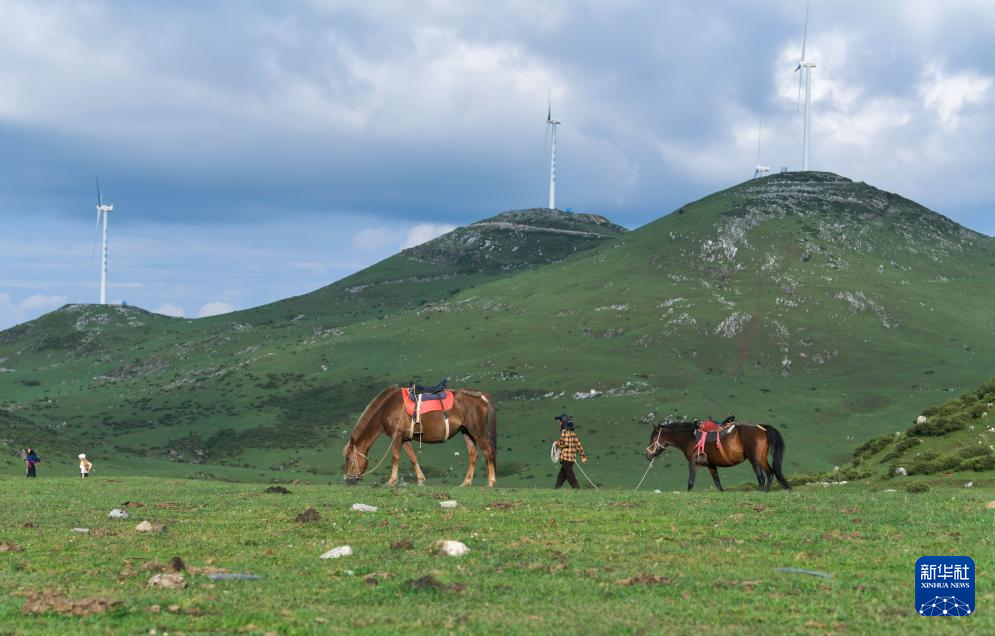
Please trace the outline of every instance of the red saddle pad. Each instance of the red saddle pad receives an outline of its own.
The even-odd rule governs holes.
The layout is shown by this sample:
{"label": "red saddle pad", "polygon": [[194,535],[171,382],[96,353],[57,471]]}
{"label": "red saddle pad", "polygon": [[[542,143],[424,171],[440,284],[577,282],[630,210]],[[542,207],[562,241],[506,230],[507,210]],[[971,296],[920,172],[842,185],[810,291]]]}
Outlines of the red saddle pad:
{"label": "red saddle pad", "polygon": [[[451,410],[454,404],[454,394],[452,390],[448,390],[445,397],[441,400],[433,399],[423,399],[421,402],[420,413],[423,414],[435,411],[447,411]],[[416,404],[411,398],[407,389],[400,389],[403,397],[405,409],[409,416],[413,416]]]}

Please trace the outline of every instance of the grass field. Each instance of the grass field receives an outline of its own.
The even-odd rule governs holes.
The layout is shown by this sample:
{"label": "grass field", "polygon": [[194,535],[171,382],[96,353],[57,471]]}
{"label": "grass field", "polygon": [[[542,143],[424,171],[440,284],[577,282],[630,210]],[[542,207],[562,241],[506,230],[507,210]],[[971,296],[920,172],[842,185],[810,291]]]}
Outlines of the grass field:
{"label": "grass field", "polygon": [[[266,484],[142,478],[45,478],[0,480],[0,543],[19,546],[21,551],[0,551],[0,634],[363,633],[691,633],[994,633],[993,510],[985,507],[995,496],[993,487],[954,488],[935,481],[927,493],[873,491],[865,485],[800,488],[790,492],[713,492],[700,483],[695,493],[651,492],[662,485],[651,479],[639,493],[616,490],[571,492],[532,489],[398,489],[287,484],[291,494],[265,494]],[[971,555],[977,564],[977,613],[965,619],[920,618],[913,609],[913,572],[919,555]],[[176,555],[186,563],[186,590],[149,589],[146,580]],[[61,600],[64,613],[99,606],[94,597],[117,603],[104,612],[80,617],[57,612],[24,613]],[[472,552],[457,558],[431,555],[432,544],[441,539],[462,540]],[[262,580],[211,582],[199,567],[260,575]],[[140,502],[128,520],[112,521],[107,512],[127,501]],[[356,553],[338,560],[320,560],[318,555],[347,543]],[[134,527],[143,519],[167,526],[160,534],[139,534]],[[782,566],[832,573],[832,578],[774,571]],[[311,506],[322,515],[318,522],[296,523],[295,516]],[[376,513],[351,512],[354,501],[380,507]],[[460,502],[453,512],[438,506],[445,494]],[[74,527],[90,527],[90,534],[72,533]],[[411,548],[392,548],[407,540]]]}

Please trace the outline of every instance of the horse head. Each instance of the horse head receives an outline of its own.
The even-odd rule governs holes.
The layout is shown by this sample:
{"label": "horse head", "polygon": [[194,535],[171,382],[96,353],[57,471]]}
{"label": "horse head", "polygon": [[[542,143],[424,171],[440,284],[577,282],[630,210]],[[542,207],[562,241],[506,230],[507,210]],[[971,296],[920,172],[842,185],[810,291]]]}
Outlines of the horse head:
{"label": "horse head", "polygon": [[645,451],[647,461],[651,461],[666,449],[671,441],[666,437],[663,425],[655,423],[651,437],[650,442]]}
{"label": "horse head", "polygon": [[368,466],[368,457],[363,453],[359,449],[351,439],[343,449],[343,455],[345,459],[344,476],[346,484],[351,486],[357,484],[362,478]]}

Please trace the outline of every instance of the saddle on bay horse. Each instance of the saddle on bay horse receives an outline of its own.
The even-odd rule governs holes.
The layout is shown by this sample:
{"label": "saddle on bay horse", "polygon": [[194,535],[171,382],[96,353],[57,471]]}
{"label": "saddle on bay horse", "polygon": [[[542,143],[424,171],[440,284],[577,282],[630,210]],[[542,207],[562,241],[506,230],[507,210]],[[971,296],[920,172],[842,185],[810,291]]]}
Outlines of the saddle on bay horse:
{"label": "saddle on bay horse", "polygon": [[407,389],[401,389],[406,413],[412,418],[409,434],[413,439],[416,435],[420,438],[423,432],[421,420],[421,414],[430,412],[441,411],[445,425],[445,439],[449,438],[449,420],[447,411],[452,409],[454,402],[454,393],[448,389],[448,379],[444,379],[437,385],[428,387],[412,382]]}
{"label": "saddle on bay horse", "polygon": [[729,416],[720,423],[711,418],[696,422],[695,435],[696,444],[695,449],[695,457],[700,463],[705,457],[705,446],[707,442],[714,442],[719,450],[722,450],[721,439],[732,433],[736,426],[736,421],[734,416]]}

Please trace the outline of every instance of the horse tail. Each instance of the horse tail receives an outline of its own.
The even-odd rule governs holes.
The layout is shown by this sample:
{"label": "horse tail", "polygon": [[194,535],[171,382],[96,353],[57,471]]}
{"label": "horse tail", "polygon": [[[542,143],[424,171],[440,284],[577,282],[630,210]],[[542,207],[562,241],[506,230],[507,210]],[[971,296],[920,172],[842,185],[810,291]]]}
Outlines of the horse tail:
{"label": "horse tail", "polygon": [[784,489],[791,489],[791,486],[783,474],[782,469],[782,465],[785,449],[785,443],[781,434],[773,426],[765,425],[766,432],[770,449],[773,454],[772,468],[775,476]]}
{"label": "horse tail", "polygon": [[487,399],[487,412],[485,420],[485,434],[489,440],[492,447],[495,460],[496,462],[497,446],[497,433],[496,410],[492,401],[493,400]]}

